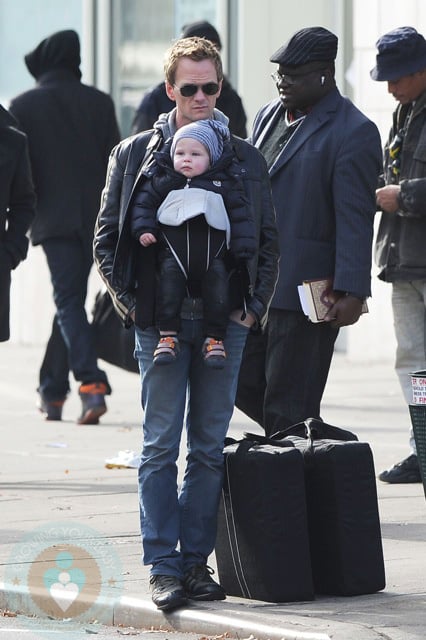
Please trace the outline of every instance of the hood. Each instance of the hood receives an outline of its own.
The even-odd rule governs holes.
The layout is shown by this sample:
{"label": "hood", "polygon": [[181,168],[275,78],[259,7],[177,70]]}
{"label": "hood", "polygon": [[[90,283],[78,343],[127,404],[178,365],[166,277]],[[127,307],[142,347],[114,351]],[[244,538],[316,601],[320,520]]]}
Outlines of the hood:
{"label": "hood", "polygon": [[229,218],[221,195],[210,190],[193,187],[180,189],[170,191],[165,199],[158,209],[157,214],[158,221],[165,225],[172,226],[179,226],[188,220],[203,214],[208,224],[214,228],[225,231],[227,245],[229,248],[231,234]]}
{"label": "hood", "polygon": [[35,49],[26,55],[24,59],[28,70],[37,81],[40,76],[50,71],[60,69],[65,69],[71,71],[79,79],[81,78],[80,65],[81,61],[80,54],[80,43],[78,34],[72,30],[64,30],[55,33],[42,41],[39,44]]}

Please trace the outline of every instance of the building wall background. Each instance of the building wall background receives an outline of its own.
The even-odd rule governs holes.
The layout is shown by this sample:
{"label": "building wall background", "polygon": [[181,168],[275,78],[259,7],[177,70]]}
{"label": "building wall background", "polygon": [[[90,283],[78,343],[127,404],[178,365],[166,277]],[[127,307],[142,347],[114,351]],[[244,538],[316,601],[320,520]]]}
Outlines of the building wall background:
{"label": "building wall background", "polygon": [[4,105],[15,95],[33,86],[33,80],[26,69],[23,57],[45,37],[57,30],[67,28],[74,29],[80,33],[82,29],[82,21],[81,0],[8,0],[0,0],[0,79],[0,102]]}
{"label": "building wall background", "polygon": [[320,25],[331,30],[338,35],[341,49],[336,63],[336,74],[340,87],[344,82],[345,49],[342,43],[351,36],[351,27],[345,28],[345,16],[351,17],[352,0],[338,2],[327,0],[299,0],[289,8],[289,4],[278,0],[263,0],[261,11],[257,0],[239,0],[239,15],[238,38],[239,47],[238,64],[238,85],[247,107],[250,124],[260,106],[276,96],[276,89],[270,74],[276,69],[276,65],[269,62],[270,57],[295,31],[308,26]]}
{"label": "building wall background", "polygon": [[[222,36],[224,66],[229,77],[243,99],[250,127],[258,108],[277,94],[270,75],[276,66],[269,62],[270,55],[297,30],[306,26],[323,25],[339,36],[339,50],[336,65],[336,77],[340,91],[350,97],[379,127],[383,140],[386,136],[395,102],[387,93],[387,85],[370,80],[369,71],[375,63],[375,41],[384,32],[401,25],[412,25],[426,35],[426,3],[422,0],[345,0],[299,0],[296,4],[277,0],[235,0],[147,0],[0,0],[0,100],[6,107],[10,98],[32,85],[32,79],[25,69],[22,57],[44,37],[59,29],[72,28],[79,32],[82,42],[82,61],[83,81],[112,93],[121,122],[123,135],[127,135],[134,110],[144,89],[162,79],[162,55],[172,39],[177,36],[183,23],[205,17],[214,23]],[[12,341],[45,344],[54,312],[49,277],[42,249],[31,246],[28,259],[13,274],[12,297]],[[370,313],[362,317],[358,324],[342,331],[338,346],[354,359],[393,359],[395,347],[390,302],[390,285],[378,281],[375,270],[373,276],[373,297],[370,303]],[[101,287],[99,278],[94,270],[90,284],[87,307],[90,312],[95,293]]]}

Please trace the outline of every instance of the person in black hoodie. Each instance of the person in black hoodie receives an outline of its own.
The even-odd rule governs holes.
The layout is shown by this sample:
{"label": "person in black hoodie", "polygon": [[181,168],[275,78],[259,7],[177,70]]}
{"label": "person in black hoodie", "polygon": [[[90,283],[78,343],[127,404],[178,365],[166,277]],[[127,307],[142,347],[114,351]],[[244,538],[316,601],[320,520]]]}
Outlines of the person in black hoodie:
{"label": "person in black hoodie", "polygon": [[20,262],[26,258],[28,246],[27,232],[34,216],[35,202],[35,196],[31,173],[26,136],[16,128],[16,120],[0,104],[0,342],[7,341],[10,336],[9,316],[10,302],[11,271],[17,267]]}
{"label": "person in black hoodie", "polygon": [[45,253],[51,277],[56,313],[40,372],[39,386],[40,408],[48,420],[61,420],[62,408],[69,391],[69,370],[80,383],[79,392],[82,403],[82,412],[77,421],[81,424],[97,424],[101,415],[106,411],[105,397],[111,390],[106,374],[98,367],[94,338],[85,310],[88,278],[93,262],[92,245],[94,224],[98,210],[110,152],[120,139],[113,101],[107,94],[81,83],[79,36],[74,30],[64,30],[47,37],[31,52],[25,56],[26,66],[38,84],[11,101],[10,109],[28,137],[31,163],[37,197],[36,217],[31,229],[31,240],[34,245],[41,245]]}
{"label": "person in black hoodie", "polygon": [[[160,114],[170,112],[176,104],[167,96],[164,80],[144,94],[135,114],[132,125],[132,133],[135,134],[152,128]],[[228,79],[224,75],[221,91],[216,104],[217,108],[229,118],[229,128],[232,134],[243,138],[247,138],[247,118],[241,98],[232,86]],[[199,20],[185,25],[182,30],[181,38],[195,37],[202,37],[212,42],[220,52],[222,48],[221,39],[215,27],[205,20]]]}

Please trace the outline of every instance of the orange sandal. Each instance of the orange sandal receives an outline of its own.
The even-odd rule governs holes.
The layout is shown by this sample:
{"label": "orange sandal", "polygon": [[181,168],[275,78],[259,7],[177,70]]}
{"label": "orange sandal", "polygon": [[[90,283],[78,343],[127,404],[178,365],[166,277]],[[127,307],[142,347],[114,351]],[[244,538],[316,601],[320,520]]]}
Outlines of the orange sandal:
{"label": "orange sandal", "polygon": [[153,355],[153,360],[154,364],[159,365],[164,365],[174,363],[180,351],[178,336],[170,335],[165,336],[161,336]]}
{"label": "orange sandal", "polygon": [[205,364],[212,368],[219,369],[223,369],[225,365],[226,356],[226,352],[224,346],[223,341],[209,337],[203,342],[202,352]]}

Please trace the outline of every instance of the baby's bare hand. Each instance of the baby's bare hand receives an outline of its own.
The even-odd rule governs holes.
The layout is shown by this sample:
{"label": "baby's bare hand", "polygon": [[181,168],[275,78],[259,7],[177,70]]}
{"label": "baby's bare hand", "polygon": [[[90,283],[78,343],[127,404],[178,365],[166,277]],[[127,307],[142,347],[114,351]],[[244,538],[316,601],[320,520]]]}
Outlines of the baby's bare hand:
{"label": "baby's bare hand", "polygon": [[139,237],[139,241],[142,246],[146,247],[152,244],[157,242],[157,240],[153,234],[149,233],[144,233]]}

